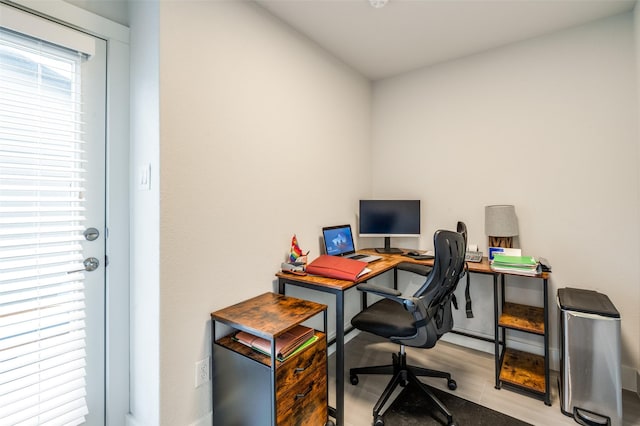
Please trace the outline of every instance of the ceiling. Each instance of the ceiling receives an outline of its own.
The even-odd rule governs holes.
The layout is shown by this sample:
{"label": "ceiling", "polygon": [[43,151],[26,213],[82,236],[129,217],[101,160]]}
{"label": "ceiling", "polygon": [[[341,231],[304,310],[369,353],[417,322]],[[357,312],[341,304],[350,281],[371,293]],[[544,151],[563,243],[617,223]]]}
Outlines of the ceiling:
{"label": "ceiling", "polygon": [[253,0],[258,4],[370,79],[376,80],[461,57],[632,10],[636,0],[391,0],[382,8],[373,8],[367,0]]}

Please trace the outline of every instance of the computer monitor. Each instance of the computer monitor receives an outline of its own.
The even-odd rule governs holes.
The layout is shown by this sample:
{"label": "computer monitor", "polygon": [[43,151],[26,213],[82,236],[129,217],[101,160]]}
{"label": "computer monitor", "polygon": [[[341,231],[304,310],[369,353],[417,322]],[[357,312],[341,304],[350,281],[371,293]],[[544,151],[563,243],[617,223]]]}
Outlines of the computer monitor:
{"label": "computer monitor", "polygon": [[390,247],[390,237],[419,237],[421,220],[420,211],[420,200],[360,200],[359,211],[359,237],[384,237],[384,248],[377,248],[376,251],[383,253],[401,253],[402,250]]}

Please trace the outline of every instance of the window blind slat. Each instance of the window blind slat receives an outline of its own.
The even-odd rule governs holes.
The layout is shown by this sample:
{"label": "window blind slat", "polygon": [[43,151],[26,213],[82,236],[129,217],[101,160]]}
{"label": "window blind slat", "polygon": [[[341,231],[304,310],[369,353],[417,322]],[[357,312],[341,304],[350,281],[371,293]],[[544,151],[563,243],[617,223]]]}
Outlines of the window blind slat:
{"label": "window blind slat", "polygon": [[84,359],[85,354],[84,345],[80,347],[78,348],[72,348],[66,352],[49,357],[44,357],[44,353],[42,357],[35,357],[34,362],[24,365],[14,369],[8,370],[2,374],[3,378],[8,383],[14,382],[23,378],[41,375],[44,371],[48,371],[52,375],[58,367],[66,365],[69,363]]}
{"label": "window blind slat", "polygon": [[[20,347],[24,350],[30,345],[48,338],[63,336],[67,333],[76,331],[85,326],[84,319],[84,313],[80,311],[71,313],[67,313],[65,318],[65,315],[54,316],[51,321],[56,323],[50,325],[43,321],[39,323],[33,320],[30,325],[42,326],[35,331],[31,331],[27,333],[15,335],[4,339],[1,347],[4,349],[5,344],[8,349]],[[75,338],[75,335],[71,334],[69,336],[70,339]],[[2,378],[0,383],[6,379]]]}
{"label": "window blind slat", "polygon": [[[85,207],[77,205],[79,206],[65,206],[61,207],[57,206],[33,206],[35,207],[23,206],[14,207],[6,206],[0,206],[0,214],[11,213],[28,213],[37,214],[48,213],[71,212],[78,212],[85,211]],[[1,175],[0,179],[3,179]]]}
{"label": "window blind slat", "polygon": [[32,170],[42,172],[70,173],[73,174],[86,172],[83,168],[77,167],[61,166],[41,165],[23,164],[19,164],[4,162],[2,157],[0,157],[0,168],[13,169]]}
{"label": "window blind slat", "polygon": [[[26,227],[19,227],[7,229],[0,229],[0,236],[21,235],[41,234],[54,233],[78,232],[84,230],[84,227],[79,225],[70,225],[66,226],[45,226],[36,228]],[[78,202],[80,200],[74,199],[72,200]]]}
{"label": "window blind slat", "polygon": [[86,400],[83,398],[63,406],[55,407],[50,412],[43,414],[40,418],[41,426],[53,426],[61,424],[64,426],[69,426],[83,423],[84,417],[81,422],[78,418],[79,416],[85,417],[88,412],[86,405]]}
{"label": "window blind slat", "polygon": [[[34,424],[41,425],[48,421],[55,419],[57,424],[61,424],[59,419],[67,413],[82,407],[86,393],[84,387],[77,389],[72,389],[69,383],[58,389],[53,395],[45,392],[40,392],[38,396],[43,397],[39,401],[35,401],[37,405],[18,411],[7,416],[8,424]],[[78,382],[71,382],[72,385]],[[42,399],[47,396],[49,399]]]}
{"label": "window blind slat", "polygon": [[[18,336],[22,341],[30,331],[51,327],[53,325],[58,326],[72,320],[78,320],[84,318],[84,297],[81,296],[82,293],[78,293],[74,297],[59,304],[42,307],[39,311],[26,311],[22,313],[3,318],[0,322],[0,327],[4,329],[10,329],[14,336]],[[7,345],[12,345],[9,334],[5,339]],[[70,312],[76,313],[74,316]],[[0,371],[4,368],[0,366]],[[4,355],[2,353],[0,360]]]}
{"label": "window blind slat", "polygon": [[76,311],[60,312],[60,307],[71,307],[76,306],[76,302],[84,300],[83,291],[78,291],[68,295],[62,294],[58,296],[53,296],[45,297],[30,301],[26,303],[17,304],[16,309],[28,307],[32,309],[26,309],[4,317],[2,327],[7,333],[3,340],[10,344],[12,337],[23,338],[30,331],[28,327],[32,327],[32,330],[39,330],[63,324],[71,320],[84,317],[83,311]]}
{"label": "window blind slat", "polygon": [[[75,244],[66,244],[64,245],[43,246],[37,247],[30,247],[22,249],[14,249],[10,251],[5,251],[0,248],[0,259],[8,259],[28,256],[49,255],[49,254],[66,253],[72,251],[80,251],[82,246]],[[3,291],[1,288],[0,293]]]}
{"label": "window blind slat", "polygon": [[[75,281],[47,287],[40,287],[23,291],[2,294],[5,300],[0,306],[0,316],[5,317],[0,319],[0,322],[5,321],[13,315],[17,315],[23,312],[56,304],[69,300],[76,300],[76,297],[67,293],[77,292],[82,295],[83,286],[83,282],[79,281]],[[59,301],[55,298],[56,296],[64,298]]]}
{"label": "window blind slat", "polygon": [[[0,154],[5,162],[14,162],[18,164],[23,164],[27,160],[31,160],[35,162],[48,161],[55,163],[56,162],[64,162],[69,161],[69,158],[60,156],[39,154],[33,154],[13,152],[2,152],[0,149]],[[77,159],[79,160],[74,160],[78,163],[83,163],[87,160],[81,160]]]}
{"label": "window blind slat", "polygon": [[48,380],[61,375],[78,370],[84,375],[85,360],[83,356],[79,358],[71,359],[67,362],[59,365],[55,368],[47,369],[43,369],[37,374],[27,375],[15,380],[4,383],[0,383],[0,396],[14,392],[21,392],[25,389],[44,380]]}
{"label": "window blind slat", "polygon": [[5,373],[9,371],[14,371],[29,364],[34,363],[43,358],[51,358],[55,356],[59,356],[64,353],[84,348],[85,345],[83,336],[77,336],[76,339],[66,341],[59,345],[54,345],[38,351],[25,352],[18,357],[14,357],[3,361],[0,367],[0,372]]}
{"label": "window blind slat", "polygon": [[0,354],[0,362],[5,362],[14,358],[18,358],[24,355],[27,355],[40,350],[45,350],[50,347],[63,344],[67,342],[79,339],[84,339],[86,335],[83,324],[74,324],[74,329],[66,329],[64,333],[45,338],[42,337],[38,340],[4,349]]}
{"label": "window blind slat", "polygon": [[60,222],[79,221],[83,221],[86,219],[82,216],[56,216],[50,215],[52,216],[21,217],[12,217],[4,218],[0,217],[0,225],[6,224],[9,225],[13,225],[29,223],[47,223]]}
{"label": "window blind slat", "polygon": [[28,267],[34,268],[61,263],[76,262],[83,260],[81,252],[74,254],[67,254],[59,256],[48,255],[48,256],[33,257],[33,256],[24,259],[14,260],[0,260],[0,268],[5,269],[27,268]]}
{"label": "window blind slat", "polygon": [[[21,398],[14,401],[1,408],[0,409],[0,416],[8,416],[23,411],[27,412],[42,401],[46,401],[49,396],[55,396],[59,394],[59,389],[44,388],[36,389],[33,386],[25,389],[25,392],[33,392],[30,396]],[[85,384],[84,378],[79,378],[74,380],[70,380],[62,385],[67,386],[67,392],[83,391]]]}
{"label": "window blind slat", "polygon": [[[20,401],[24,396],[22,395],[35,395],[41,389],[45,390],[63,386],[67,383],[72,383],[72,387],[86,384],[84,379],[85,375],[81,369],[75,369],[73,370],[51,378],[47,380],[42,380],[35,384],[22,388],[20,392],[10,392],[4,395],[3,396],[3,401],[6,401],[7,405]],[[7,413],[11,412],[8,408]]]}
{"label": "window blind slat", "polygon": [[[48,91],[65,92],[69,94],[74,94],[71,90],[77,88],[71,86],[67,89],[60,89],[59,85],[53,84],[42,84],[38,86],[32,82],[32,79],[28,79],[11,77],[6,77],[4,80],[5,97],[9,103],[25,97],[25,102],[21,105],[32,105],[37,110],[42,109],[43,101],[54,109],[70,102],[69,101],[61,102],[59,97],[49,96]],[[34,96],[34,88],[40,89],[40,96]],[[5,68],[5,72],[17,71],[20,68],[9,69]],[[19,82],[24,84],[18,87]]]}
{"label": "window blind slat", "polygon": [[[43,149],[37,142],[25,140],[14,140],[3,143],[5,149],[29,151],[39,151]],[[50,143],[47,147],[47,151],[64,153],[73,154],[81,153],[82,149],[76,147],[77,143],[70,141],[66,143],[62,143],[56,144]]]}
{"label": "window blind slat", "polygon": [[81,241],[85,238],[80,234],[70,234],[72,235],[56,236],[44,237],[39,239],[35,238],[4,239],[0,239],[0,248],[5,248],[21,246],[27,246],[39,243],[43,245],[49,244],[60,243],[64,243],[74,241]]}
{"label": "window blind slat", "polygon": [[63,274],[47,277],[38,277],[32,280],[14,281],[0,282],[0,296],[2,296],[6,293],[24,289],[36,288],[40,286],[44,287],[57,284],[75,281],[82,280],[83,276],[83,272],[78,272]]}

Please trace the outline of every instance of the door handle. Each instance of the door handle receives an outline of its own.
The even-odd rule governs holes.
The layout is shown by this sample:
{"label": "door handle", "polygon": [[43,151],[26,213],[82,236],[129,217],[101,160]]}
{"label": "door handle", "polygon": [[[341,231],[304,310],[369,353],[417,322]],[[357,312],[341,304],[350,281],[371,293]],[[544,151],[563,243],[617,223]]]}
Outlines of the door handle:
{"label": "door handle", "polygon": [[99,232],[96,228],[92,227],[86,229],[83,234],[86,240],[88,241],[92,241],[96,240],[99,236]]}
{"label": "door handle", "polygon": [[94,271],[98,268],[100,263],[98,259],[94,257],[88,257],[83,261],[84,269],[75,270],[66,272],[68,273],[68,274],[87,271],[88,272]]}

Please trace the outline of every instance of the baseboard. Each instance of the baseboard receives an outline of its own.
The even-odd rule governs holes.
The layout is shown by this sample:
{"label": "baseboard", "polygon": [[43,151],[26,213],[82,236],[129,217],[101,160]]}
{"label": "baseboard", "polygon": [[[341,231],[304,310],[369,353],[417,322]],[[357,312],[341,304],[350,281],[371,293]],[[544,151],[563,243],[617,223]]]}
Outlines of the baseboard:
{"label": "baseboard", "polygon": [[[188,426],[211,426],[213,422],[212,416],[212,412],[209,413],[192,423]],[[142,424],[135,419],[130,413],[125,418],[125,426],[142,426]]]}

